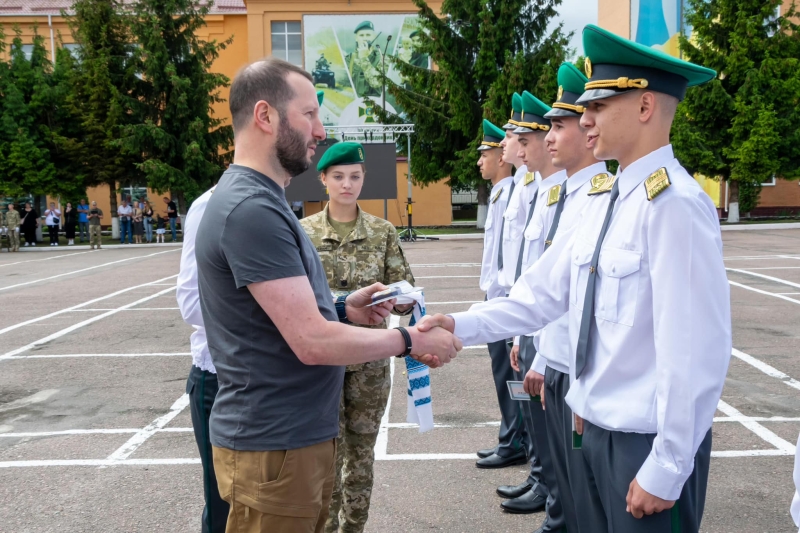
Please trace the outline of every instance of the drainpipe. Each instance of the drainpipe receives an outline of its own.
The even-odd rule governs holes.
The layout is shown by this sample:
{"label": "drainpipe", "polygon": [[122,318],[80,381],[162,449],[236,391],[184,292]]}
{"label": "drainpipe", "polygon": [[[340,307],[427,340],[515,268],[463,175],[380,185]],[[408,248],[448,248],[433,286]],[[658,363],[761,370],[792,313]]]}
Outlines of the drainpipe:
{"label": "drainpipe", "polygon": [[56,62],[55,46],[54,39],[54,31],[52,23],[52,15],[48,13],[48,24],[50,31],[51,56],[51,60],[54,66]]}

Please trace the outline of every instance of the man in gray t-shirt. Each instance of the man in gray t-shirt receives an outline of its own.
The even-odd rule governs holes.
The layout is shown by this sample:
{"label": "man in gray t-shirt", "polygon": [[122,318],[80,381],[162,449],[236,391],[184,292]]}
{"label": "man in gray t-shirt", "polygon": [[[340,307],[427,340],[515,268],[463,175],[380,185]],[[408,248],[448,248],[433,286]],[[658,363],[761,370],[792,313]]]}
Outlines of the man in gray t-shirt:
{"label": "man in gray t-shirt", "polygon": [[440,328],[422,334],[414,327],[389,330],[356,328],[339,323],[379,324],[389,313],[391,303],[368,307],[373,293],[384,288],[380,283],[333,302],[323,268],[314,248],[288,206],[283,190],[293,176],[302,173],[309,165],[318,141],[326,137],[319,116],[318,96],[308,73],[286,62],[271,58],[246,66],[233,82],[229,99],[235,135],[235,164],[225,173],[209,201],[197,234],[196,253],[200,299],[210,353],[218,374],[219,390],[212,410],[210,426],[214,465],[221,497],[231,504],[227,530],[276,533],[323,532],[334,476],[335,440],[338,430],[338,406],[343,380],[343,367],[406,353],[433,367],[446,363],[462,348],[459,340]]}

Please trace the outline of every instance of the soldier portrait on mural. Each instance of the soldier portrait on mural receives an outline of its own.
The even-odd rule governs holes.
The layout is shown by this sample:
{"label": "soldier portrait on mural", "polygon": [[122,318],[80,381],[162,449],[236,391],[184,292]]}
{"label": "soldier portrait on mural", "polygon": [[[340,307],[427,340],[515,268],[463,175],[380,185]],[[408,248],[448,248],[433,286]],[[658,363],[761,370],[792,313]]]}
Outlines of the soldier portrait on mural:
{"label": "soldier portrait on mural", "polygon": [[350,73],[357,97],[372,96],[379,96],[382,91],[381,69],[382,63],[382,53],[379,47],[373,44],[377,37],[372,21],[365,20],[356,26],[354,30],[355,42],[355,49],[346,55],[345,62]]}

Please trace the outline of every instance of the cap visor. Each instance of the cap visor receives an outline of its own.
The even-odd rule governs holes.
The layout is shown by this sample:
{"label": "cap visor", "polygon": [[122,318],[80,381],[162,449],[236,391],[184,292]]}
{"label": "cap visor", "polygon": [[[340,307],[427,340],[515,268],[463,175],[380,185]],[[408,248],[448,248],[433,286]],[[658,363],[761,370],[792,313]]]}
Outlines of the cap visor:
{"label": "cap visor", "polygon": [[554,108],[545,114],[543,118],[549,119],[555,117],[579,117],[583,115],[569,110]]}
{"label": "cap visor", "polygon": [[517,128],[517,126],[511,123],[508,123],[503,126],[502,127],[503,130],[512,130],[516,128]]}
{"label": "cap visor", "polygon": [[494,149],[497,147],[494,147],[486,145],[481,145],[476,149],[479,151],[484,151]]}
{"label": "cap visor", "polygon": [[524,133],[532,133],[535,131],[531,129],[523,126],[518,126],[513,132],[517,134]]}
{"label": "cap visor", "polygon": [[610,98],[621,95],[637,89],[616,90],[608,89],[591,89],[586,91],[580,96],[576,102],[576,105],[584,105],[589,102],[599,100]]}

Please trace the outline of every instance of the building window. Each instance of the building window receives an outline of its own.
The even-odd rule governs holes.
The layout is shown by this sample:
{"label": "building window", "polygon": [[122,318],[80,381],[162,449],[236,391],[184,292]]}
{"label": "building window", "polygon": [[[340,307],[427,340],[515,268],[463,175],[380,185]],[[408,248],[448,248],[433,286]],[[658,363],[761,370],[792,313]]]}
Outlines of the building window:
{"label": "building window", "polygon": [[144,202],[144,200],[148,199],[147,194],[147,188],[139,186],[128,186],[122,188],[121,195],[121,200],[128,200],[129,203],[138,202]]}
{"label": "building window", "polygon": [[761,186],[775,186],[776,184],[776,177],[773,175],[769,181],[762,183],[761,182]]}
{"label": "building window", "polygon": [[64,44],[63,47],[68,50],[73,59],[78,60],[80,59],[80,52],[81,44]]}
{"label": "building window", "polygon": [[29,61],[31,60],[34,48],[34,44],[26,44],[21,47],[23,53],[26,60]]}
{"label": "building window", "polygon": [[302,51],[301,22],[271,22],[271,34],[272,52],[273,56],[287,61],[293,64],[301,67],[303,66]]}

